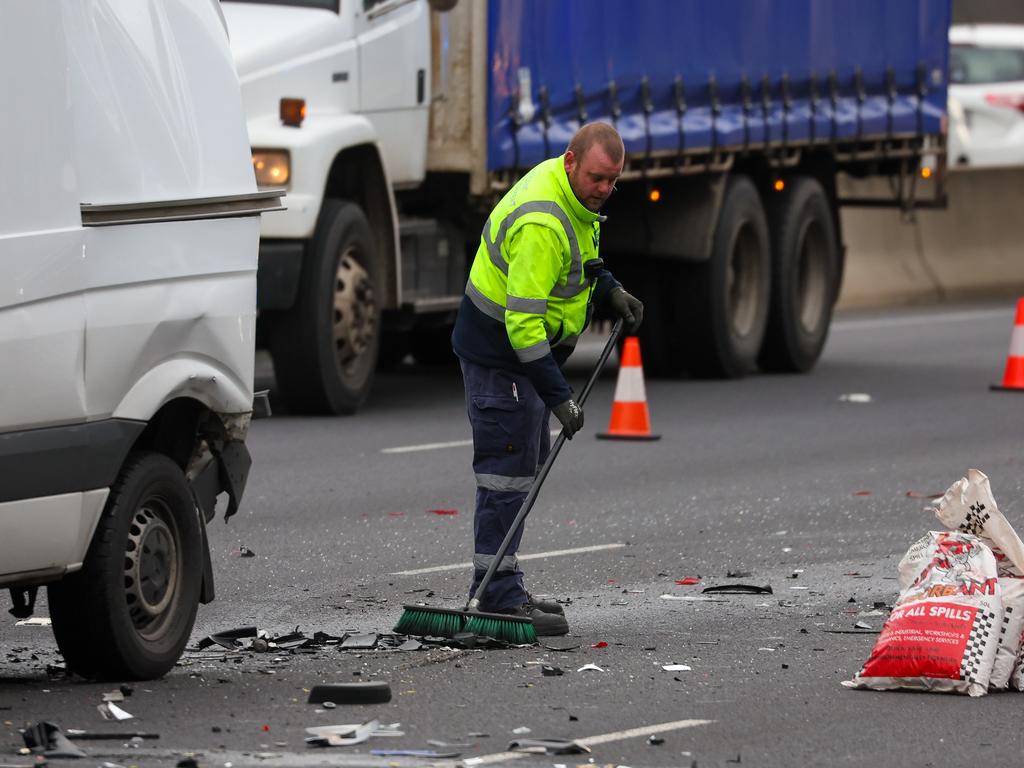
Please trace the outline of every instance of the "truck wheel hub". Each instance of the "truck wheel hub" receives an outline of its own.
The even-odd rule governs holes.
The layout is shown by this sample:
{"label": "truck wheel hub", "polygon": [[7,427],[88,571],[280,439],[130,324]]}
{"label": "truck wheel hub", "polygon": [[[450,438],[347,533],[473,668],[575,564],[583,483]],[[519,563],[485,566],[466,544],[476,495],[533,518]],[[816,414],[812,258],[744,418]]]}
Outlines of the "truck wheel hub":
{"label": "truck wheel hub", "polygon": [[334,301],[333,334],[339,363],[344,367],[366,352],[371,345],[375,334],[375,297],[372,282],[366,269],[355,259],[353,249],[348,249],[339,259],[335,282]]}

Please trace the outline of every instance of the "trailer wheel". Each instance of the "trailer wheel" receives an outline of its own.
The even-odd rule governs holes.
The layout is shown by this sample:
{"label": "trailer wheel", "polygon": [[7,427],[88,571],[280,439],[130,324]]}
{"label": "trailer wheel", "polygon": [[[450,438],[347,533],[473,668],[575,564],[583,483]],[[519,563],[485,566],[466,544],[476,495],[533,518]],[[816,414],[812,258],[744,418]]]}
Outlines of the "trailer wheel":
{"label": "trailer wheel", "polygon": [[783,194],[774,200],[770,208],[773,260],[771,301],[768,328],[759,363],[764,370],[802,372],[811,369],[822,352],[830,324],[839,262],[838,246],[828,199],[820,183],[811,177],[799,177],[792,180]]}
{"label": "trailer wheel", "polygon": [[271,328],[270,346],[278,388],[289,409],[296,412],[338,414],[352,414],[365,402],[371,389],[380,343],[379,264],[371,230],[365,216],[358,206],[350,202],[327,199],[321,211],[314,238],[306,255],[295,306],[280,316]]}
{"label": "trailer wheel", "polygon": [[701,375],[730,378],[741,377],[753,369],[763,340],[767,322],[770,287],[770,246],[765,213],[755,186],[746,176],[734,176],[730,180],[724,196],[713,239],[711,256],[708,262],[698,265],[687,276],[689,320],[679,330],[688,336],[692,352],[691,369]]}
{"label": "trailer wheel", "polygon": [[109,496],[81,570],[48,587],[48,600],[55,639],[69,670],[85,677],[103,679],[152,679],[162,676],[175,665],[189,638],[199,603],[203,557],[199,515],[181,469],[166,456],[152,452],[131,453]]}

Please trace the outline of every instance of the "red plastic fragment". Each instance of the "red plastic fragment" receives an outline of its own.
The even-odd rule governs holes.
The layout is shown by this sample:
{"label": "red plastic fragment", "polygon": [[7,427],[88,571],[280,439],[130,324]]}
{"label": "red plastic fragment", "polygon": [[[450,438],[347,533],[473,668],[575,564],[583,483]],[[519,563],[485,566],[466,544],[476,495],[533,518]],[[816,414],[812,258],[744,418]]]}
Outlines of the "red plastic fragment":
{"label": "red plastic fragment", "polygon": [[404,516],[405,512],[396,511],[392,511],[387,513],[389,517],[399,517]]}
{"label": "red plastic fragment", "polygon": [[608,643],[604,641],[599,641],[599,642],[592,644],[591,648],[597,649],[604,648],[608,648]]}
{"label": "red plastic fragment", "polygon": [[427,511],[431,512],[430,513],[441,516],[453,516],[458,514],[458,511],[454,509],[432,509]]}
{"label": "red plastic fragment", "polygon": [[869,490],[860,490],[853,493],[854,496],[869,496],[873,495],[873,492]]}
{"label": "red plastic fragment", "polygon": [[264,732],[268,732],[270,731],[270,727],[268,724],[264,724],[262,727],[262,731]]}
{"label": "red plastic fragment", "polygon": [[701,579],[698,577],[691,577],[685,577],[681,579],[678,579],[674,582],[678,585],[694,585],[699,583]]}
{"label": "red plastic fragment", "polygon": [[911,498],[924,499],[933,499],[942,497],[945,493],[924,493],[916,491],[911,490],[906,492],[906,496]]}

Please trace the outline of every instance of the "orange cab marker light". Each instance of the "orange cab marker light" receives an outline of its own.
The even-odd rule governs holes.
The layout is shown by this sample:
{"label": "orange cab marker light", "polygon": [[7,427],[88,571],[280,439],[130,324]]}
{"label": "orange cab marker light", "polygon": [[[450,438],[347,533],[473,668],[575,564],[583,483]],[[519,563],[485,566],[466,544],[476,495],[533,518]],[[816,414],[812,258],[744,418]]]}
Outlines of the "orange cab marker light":
{"label": "orange cab marker light", "polygon": [[287,126],[296,127],[300,127],[306,116],[306,104],[304,99],[294,98],[281,98],[279,112],[282,123]]}
{"label": "orange cab marker light", "polygon": [[933,172],[932,172],[931,168],[927,167],[922,167],[920,173],[922,178],[927,179],[931,177]]}
{"label": "orange cab marker light", "polygon": [[785,184],[784,180],[780,179],[776,179],[774,182],[773,187],[776,192],[782,192],[785,188]]}
{"label": "orange cab marker light", "polygon": [[661,194],[660,190],[655,188],[650,190],[649,195],[649,200],[652,202],[658,202],[661,198]]}

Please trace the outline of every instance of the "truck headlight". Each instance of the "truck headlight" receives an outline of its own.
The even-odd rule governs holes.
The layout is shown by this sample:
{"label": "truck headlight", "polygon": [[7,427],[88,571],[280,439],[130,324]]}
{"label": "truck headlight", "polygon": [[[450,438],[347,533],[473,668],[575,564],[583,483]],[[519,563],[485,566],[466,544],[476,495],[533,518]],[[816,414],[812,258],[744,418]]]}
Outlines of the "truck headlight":
{"label": "truck headlight", "polygon": [[290,156],[288,150],[267,150],[253,149],[252,154],[252,161],[257,185],[261,187],[279,187],[287,184],[290,178]]}

